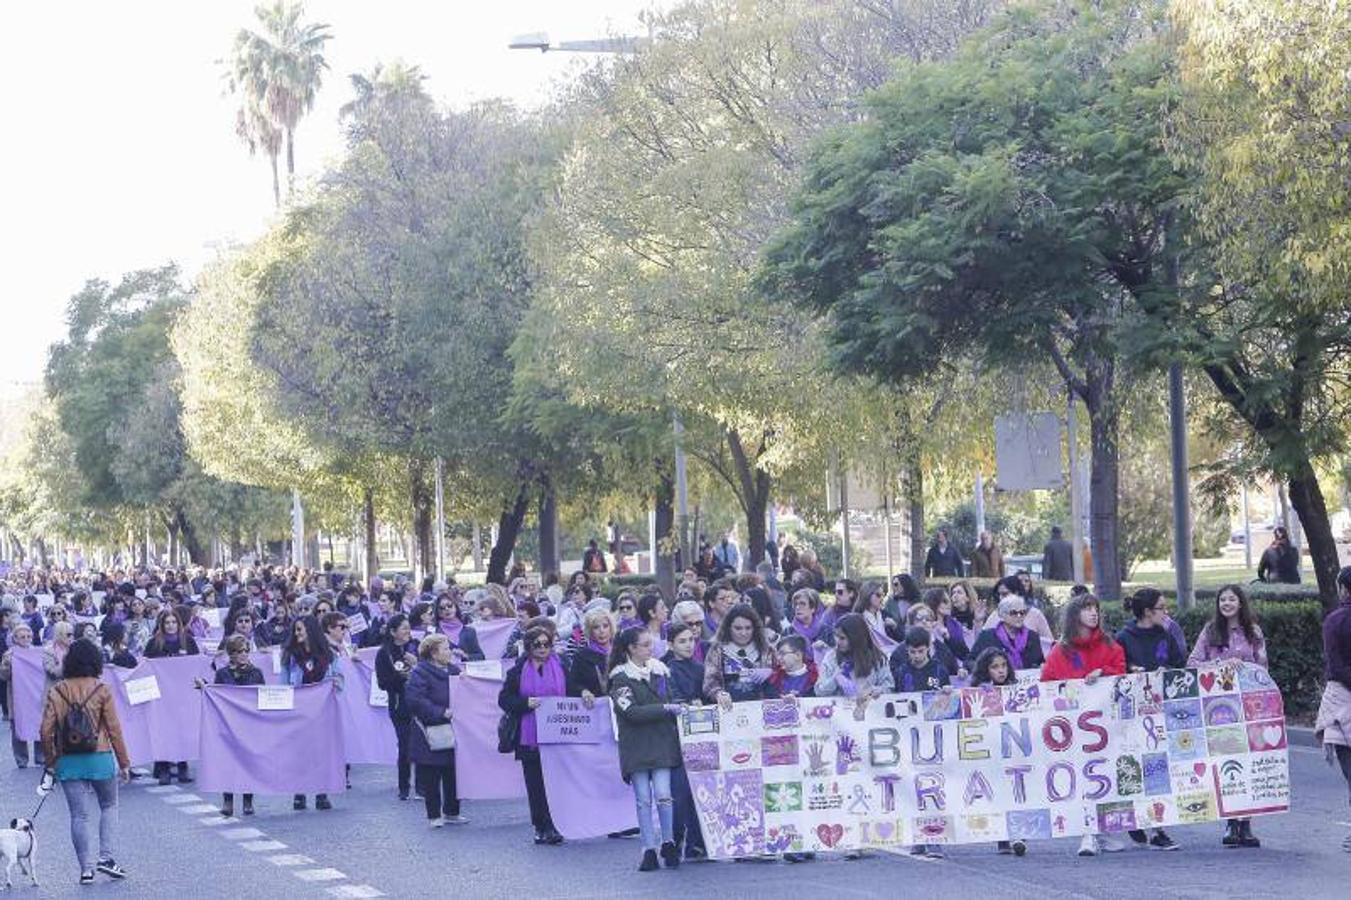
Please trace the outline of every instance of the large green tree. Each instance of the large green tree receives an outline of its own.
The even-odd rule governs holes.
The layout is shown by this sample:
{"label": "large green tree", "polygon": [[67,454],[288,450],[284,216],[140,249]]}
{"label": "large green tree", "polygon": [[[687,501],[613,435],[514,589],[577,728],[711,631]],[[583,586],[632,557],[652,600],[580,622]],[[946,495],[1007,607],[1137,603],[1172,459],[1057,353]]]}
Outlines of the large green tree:
{"label": "large green tree", "polygon": [[1184,180],[1160,151],[1158,116],[1172,101],[1160,3],[1112,0],[1105,2],[1038,2],[1013,8],[948,60],[908,67],[867,101],[868,119],[825,140],[796,205],[795,221],[771,250],[763,285],[827,314],[838,362],[848,370],[873,374],[905,386],[922,381],[933,359],[974,350],[993,362],[1016,365],[1031,353],[1052,360],[1068,388],[1085,403],[1092,427],[1091,526],[1097,589],[1112,598],[1120,591],[1117,525],[1120,399],[1127,371],[1119,341],[1141,323],[1140,313],[1174,292],[1164,260]]}
{"label": "large green tree", "polygon": [[1335,603],[1339,558],[1317,470],[1334,467],[1347,442],[1351,394],[1351,243],[1345,199],[1351,179],[1351,127],[1348,123],[1346,73],[1351,70],[1351,5],[1282,0],[1191,0],[1173,4],[1183,38],[1180,52],[1182,100],[1170,122],[1170,150],[1196,174],[1195,189],[1187,196],[1198,260],[1190,277],[1198,289],[1179,295],[1177,307],[1165,309],[1171,328],[1156,332],[1158,353],[1186,352],[1211,381],[1239,429],[1234,451],[1224,472],[1231,487],[1260,473],[1284,481],[1302,526],[1324,604]]}

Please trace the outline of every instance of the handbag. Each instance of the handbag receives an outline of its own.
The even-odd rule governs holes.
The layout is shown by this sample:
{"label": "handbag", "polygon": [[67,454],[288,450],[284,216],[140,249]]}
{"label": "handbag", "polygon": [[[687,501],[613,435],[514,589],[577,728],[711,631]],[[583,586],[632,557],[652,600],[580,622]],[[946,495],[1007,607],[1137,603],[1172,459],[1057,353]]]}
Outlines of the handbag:
{"label": "handbag", "polygon": [[521,723],[520,717],[508,712],[503,714],[499,720],[497,728],[498,744],[498,753],[512,753],[519,747]]}
{"label": "handbag", "polygon": [[422,733],[427,742],[430,751],[440,751],[451,750],[455,748],[455,734],[453,725],[449,722],[443,724],[428,726],[414,718],[415,723]]}

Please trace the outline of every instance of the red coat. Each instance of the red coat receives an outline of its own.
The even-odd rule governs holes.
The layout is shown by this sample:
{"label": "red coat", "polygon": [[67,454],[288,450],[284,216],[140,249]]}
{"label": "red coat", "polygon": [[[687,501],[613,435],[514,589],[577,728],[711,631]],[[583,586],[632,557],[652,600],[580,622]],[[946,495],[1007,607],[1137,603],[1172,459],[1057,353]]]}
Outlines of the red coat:
{"label": "red coat", "polygon": [[1087,634],[1075,640],[1071,649],[1059,641],[1053,646],[1041,670],[1041,681],[1054,681],[1080,678],[1097,669],[1101,669],[1103,675],[1123,675],[1126,669],[1124,651],[1120,643],[1111,640],[1097,627]]}

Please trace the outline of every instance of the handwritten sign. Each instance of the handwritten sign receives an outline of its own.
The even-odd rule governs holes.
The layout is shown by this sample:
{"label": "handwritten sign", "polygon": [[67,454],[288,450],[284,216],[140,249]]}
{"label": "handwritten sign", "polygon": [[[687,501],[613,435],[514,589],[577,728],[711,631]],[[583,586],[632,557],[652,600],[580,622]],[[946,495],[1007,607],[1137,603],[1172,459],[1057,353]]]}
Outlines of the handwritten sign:
{"label": "handwritten sign", "polygon": [[604,742],[611,733],[611,721],[608,699],[599,699],[588,710],[581,699],[575,698],[543,697],[536,713],[538,740],[539,744],[596,744]]}
{"label": "handwritten sign", "polygon": [[160,699],[161,695],[157,679],[154,675],[125,681],[124,686],[126,690],[128,703],[133,706]]}
{"label": "handwritten sign", "polygon": [[287,686],[266,685],[257,687],[257,709],[261,711],[269,710],[278,711],[288,711],[294,709],[294,688]]}
{"label": "handwritten sign", "polygon": [[368,623],[366,617],[360,613],[356,613],[347,617],[347,621],[349,628],[349,633],[354,636],[362,633],[368,629]]}
{"label": "handwritten sign", "polygon": [[380,688],[377,679],[372,676],[370,682],[368,701],[369,705],[375,707],[387,708],[389,704],[388,693]]}
{"label": "handwritten sign", "polygon": [[206,623],[208,627],[214,629],[222,627],[222,618],[220,608],[210,607],[199,610],[199,615]]}

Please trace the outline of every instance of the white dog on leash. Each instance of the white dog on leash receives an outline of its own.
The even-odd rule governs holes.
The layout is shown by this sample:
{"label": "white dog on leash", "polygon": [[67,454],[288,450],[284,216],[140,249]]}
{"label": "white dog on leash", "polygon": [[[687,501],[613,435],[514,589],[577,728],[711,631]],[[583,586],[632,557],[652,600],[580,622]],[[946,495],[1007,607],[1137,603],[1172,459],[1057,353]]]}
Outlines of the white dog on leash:
{"label": "white dog on leash", "polygon": [[0,829],[0,856],[5,862],[5,876],[4,889],[9,890],[12,886],[12,872],[14,865],[18,864],[21,872],[29,876],[34,887],[38,886],[35,868],[35,859],[36,839],[31,820],[24,818],[12,819],[8,829]]}

